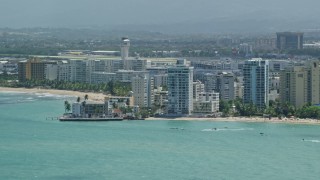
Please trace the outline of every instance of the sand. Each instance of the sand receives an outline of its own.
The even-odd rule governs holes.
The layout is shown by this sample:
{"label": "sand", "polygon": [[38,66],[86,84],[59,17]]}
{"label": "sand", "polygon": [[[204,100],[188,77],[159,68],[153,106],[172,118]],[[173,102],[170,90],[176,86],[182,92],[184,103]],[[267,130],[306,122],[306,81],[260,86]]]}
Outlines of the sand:
{"label": "sand", "polygon": [[189,121],[187,120],[198,121],[205,121],[224,122],[260,122],[277,123],[281,123],[300,124],[315,124],[320,125],[320,120],[314,119],[309,119],[289,118],[281,118],[283,119],[274,118],[268,119],[270,118],[256,117],[227,117],[207,118],[203,118],[189,117],[169,118],[164,118],[151,117],[144,119],[147,120],[184,120]]}
{"label": "sand", "polygon": [[69,96],[80,97],[82,100],[86,94],[88,95],[88,99],[92,101],[104,101],[105,95],[101,93],[83,92],[74,91],[64,90],[47,89],[43,89],[31,88],[32,89],[24,88],[14,88],[0,87],[0,92],[16,92],[35,93],[45,93],[57,95],[65,95]]}
{"label": "sand", "polygon": [[[186,120],[186,121],[190,120],[195,121],[193,120],[202,121],[206,121],[227,122],[261,122],[280,123],[301,124],[316,124],[320,125],[320,120],[314,119],[309,119],[289,118],[285,118],[281,119],[275,118],[268,119],[270,118],[256,117],[229,117],[207,118],[187,117],[171,118],[167,118],[149,117],[151,118],[146,118],[146,120]],[[30,89],[24,88],[14,88],[0,87],[0,92],[4,91],[9,92],[15,92],[36,93],[46,93],[58,95],[65,95],[70,96],[79,97],[83,99],[86,94],[88,95],[88,99],[92,101],[97,101],[102,102],[106,96],[107,95],[105,95],[101,93],[83,92],[73,91],[64,90],[46,89],[38,89],[34,88]]]}

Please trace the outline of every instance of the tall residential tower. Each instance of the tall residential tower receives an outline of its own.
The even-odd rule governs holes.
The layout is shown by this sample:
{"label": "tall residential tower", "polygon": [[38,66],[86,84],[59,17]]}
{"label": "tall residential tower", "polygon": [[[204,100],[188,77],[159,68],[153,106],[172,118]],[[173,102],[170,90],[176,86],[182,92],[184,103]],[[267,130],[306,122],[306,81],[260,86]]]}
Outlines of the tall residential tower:
{"label": "tall residential tower", "polygon": [[184,115],[190,115],[193,110],[193,67],[190,67],[186,65],[186,60],[182,59],[181,59],[177,61],[177,66],[168,68],[168,77],[167,81],[168,91],[168,107],[167,105],[168,114],[177,116]]}
{"label": "tall residential tower", "polygon": [[280,101],[283,103],[289,103],[293,105],[297,108],[301,107],[307,103],[316,104],[320,103],[320,61],[312,61],[303,66],[298,66],[288,67],[284,70],[281,71],[280,76]]}
{"label": "tall residential tower", "polygon": [[255,58],[257,59],[248,60],[245,62],[243,70],[244,78],[244,97],[243,99],[244,103],[251,103],[251,102],[256,105],[259,109],[262,109],[268,107],[269,103],[268,92],[269,94],[269,79],[268,81],[269,73],[269,63],[267,60],[263,60],[260,58]]}

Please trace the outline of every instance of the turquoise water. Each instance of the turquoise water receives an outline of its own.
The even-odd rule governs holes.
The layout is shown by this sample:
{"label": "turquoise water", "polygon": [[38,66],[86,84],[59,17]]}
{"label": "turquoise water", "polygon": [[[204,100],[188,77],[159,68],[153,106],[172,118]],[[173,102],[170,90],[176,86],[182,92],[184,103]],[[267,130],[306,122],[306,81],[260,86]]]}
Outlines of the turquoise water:
{"label": "turquoise water", "polygon": [[46,120],[46,117],[58,116],[64,112],[63,101],[71,97],[55,96],[40,94],[8,93],[1,92],[0,99],[0,179],[140,179],[227,179],[320,179],[320,125],[296,125],[282,124],[191,121],[133,121],[111,122],[61,122],[54,120]]}

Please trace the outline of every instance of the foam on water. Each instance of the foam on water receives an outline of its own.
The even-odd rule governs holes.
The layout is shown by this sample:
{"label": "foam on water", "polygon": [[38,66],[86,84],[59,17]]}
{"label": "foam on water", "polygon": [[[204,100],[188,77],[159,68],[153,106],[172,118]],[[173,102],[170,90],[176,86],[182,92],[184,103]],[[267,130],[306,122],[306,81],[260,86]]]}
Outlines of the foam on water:
{"label": "foam on water", "polygon": [[210,131],[208,132],[215,131],[251,131],[255,129],[251,128],[213,128],[209,129],[204,129],[200,131],[206,132]]}

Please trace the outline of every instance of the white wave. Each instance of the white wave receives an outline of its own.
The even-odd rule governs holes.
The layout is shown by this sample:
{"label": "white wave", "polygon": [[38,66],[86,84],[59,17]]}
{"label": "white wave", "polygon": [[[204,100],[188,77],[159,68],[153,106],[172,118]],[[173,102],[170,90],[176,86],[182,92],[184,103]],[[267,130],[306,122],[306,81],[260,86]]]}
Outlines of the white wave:
{"label": "white wave", "polygon": [[61,95],[46,93],[35,93],[35,95],[39,98],[48,98],[57,99],[70,98],[74,96],[65,95]]}
{"label": "white wave", "polygon": [[212,128],[210,129],[204,129],[200,131],[249,131],[254,129],[250,128]]}

